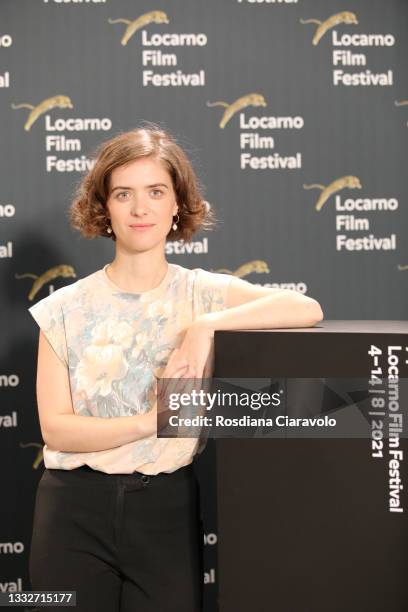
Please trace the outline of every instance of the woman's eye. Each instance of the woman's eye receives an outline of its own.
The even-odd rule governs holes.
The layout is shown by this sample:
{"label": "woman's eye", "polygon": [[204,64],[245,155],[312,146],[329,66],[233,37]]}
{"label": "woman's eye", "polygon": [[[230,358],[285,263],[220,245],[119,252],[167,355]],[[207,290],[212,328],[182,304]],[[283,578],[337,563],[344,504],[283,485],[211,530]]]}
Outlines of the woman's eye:
{"label": "woman's eye", "polygon": [[155,189],[151,191],[152,194],[157,195],[161,195],[163,192],[162,191],[158,189]]}
{"label": "woman's eye", "polygon": [[129,192],[120,192],[117,197],[121,199],[125,199],[121,196],[125,196],[129,195]]}

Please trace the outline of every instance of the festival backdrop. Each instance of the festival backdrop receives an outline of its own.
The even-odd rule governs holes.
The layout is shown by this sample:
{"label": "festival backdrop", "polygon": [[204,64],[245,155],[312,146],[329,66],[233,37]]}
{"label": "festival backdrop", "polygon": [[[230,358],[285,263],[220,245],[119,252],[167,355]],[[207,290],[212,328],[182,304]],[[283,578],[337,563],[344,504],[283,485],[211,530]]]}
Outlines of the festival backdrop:
{"label": "festival backdrop", "polygon": [[[172,132],[189,155],[205,189],[205,198],[220,219],[216,229],[195,235],[191,243],[168,242],[166,253],[169,261],[188,267],[226,272],[261,286],[291,288],[319,300],[326,319],[405,319],[408,305],[407,195],[408,85],[408,2],[402,0],[124,0],[0,0],[0,115],[2,160],[0,168],[0,277],[1,288],[0,437],[1,483],[0,590],[29,590],[28,561],[35,491],[44,467],[35,393],[38,328],[26,309],[49,293],[95,271],[114,258],[114,243],[108,239],[85,240],[68,225],[68,210],[76,184],[92,164],[92,153],[99,142],[151,120]],[[206,611],[217,610],[217,533],[215,483],[216,443],[212,440],[196,464],[201,483],[205,533],[205,581]]]}

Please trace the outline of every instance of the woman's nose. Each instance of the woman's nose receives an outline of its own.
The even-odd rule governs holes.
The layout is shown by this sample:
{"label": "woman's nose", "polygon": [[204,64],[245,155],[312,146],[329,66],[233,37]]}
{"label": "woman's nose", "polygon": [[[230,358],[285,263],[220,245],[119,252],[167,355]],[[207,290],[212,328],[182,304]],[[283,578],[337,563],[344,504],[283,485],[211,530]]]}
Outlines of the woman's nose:
{"label": "woman's nose", "polygon": [[134,197],[132,201],[132,203],[131,210],[132,214],[138,215],[145,214],[147,211],[147,205],[145,201],[141,198]]}

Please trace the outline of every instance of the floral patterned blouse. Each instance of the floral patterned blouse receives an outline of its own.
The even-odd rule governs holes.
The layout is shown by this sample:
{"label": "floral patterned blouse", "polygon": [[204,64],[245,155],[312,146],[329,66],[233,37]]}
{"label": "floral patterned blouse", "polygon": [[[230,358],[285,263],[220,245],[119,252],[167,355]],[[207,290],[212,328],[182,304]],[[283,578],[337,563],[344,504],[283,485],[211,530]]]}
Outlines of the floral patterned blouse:
{"label": "floral patterned blouse", "polygon": [[[68,369],[74,414],[107,418],[132,415],[148,411],[155,401],[154,376],[161,376],[172,350],[181,344],[186,327],[201,314],[225,309],[227,290],[233,275],[209,272],[199,268],[191,270],[176,264],[169,263],[166,275],[157,288],[139,293],[125,291],[114,284],[106,272],[107,264],[101,269],[71,284],[58,289],[32,306],[28,310],[38,324],[57,355]],[[92,452],[62,452],[43,446],[45,468],[70,470],[85,464],[96,470],[108,473],[131,473],[136,470],[148,474],[173,471],[192,462],[195,454],[204,450],[198,438],[158,438],[156,434],[110,449]]]}

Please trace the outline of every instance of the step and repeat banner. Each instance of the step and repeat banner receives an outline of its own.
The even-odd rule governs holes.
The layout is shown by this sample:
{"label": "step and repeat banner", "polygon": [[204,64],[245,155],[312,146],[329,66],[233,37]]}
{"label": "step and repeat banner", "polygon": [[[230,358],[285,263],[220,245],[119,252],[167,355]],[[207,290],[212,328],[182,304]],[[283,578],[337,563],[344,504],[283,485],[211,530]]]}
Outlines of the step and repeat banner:
{"label": "step and repeat banner", "polygon": [[[220,219],[216,230],[195,235],[191,243],[169,242],[165,251],[171,263],[228,273],[265,287],[292,288],[321,302],[326,319],[405,319],[408,306],[407,192],[408,94],[408,3],[404,0],[128,0],[0,0],[0,123],[1,127],[0,240],[1,326],[0,397],[1,522],[0,533],[0,591],[29,590],[28,563],[35,491],[44,467],[35,392],[38,329],[27,309],[48,293],[91,273],[113,259],[114,243],[108,239],[85,240],[69,226],[68,211],[77,183],[92,165],[92,153],[100,142],[149,120],[170,131],[189,155],[205,189],[205,197]],[[196,464],[201,482],[205,533],[205,590],[207,611],[217,611],[217,533],[215,484],[216,445],[213,440]]]}

